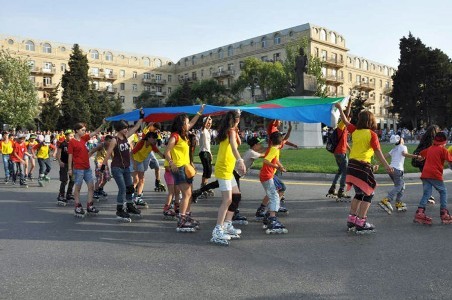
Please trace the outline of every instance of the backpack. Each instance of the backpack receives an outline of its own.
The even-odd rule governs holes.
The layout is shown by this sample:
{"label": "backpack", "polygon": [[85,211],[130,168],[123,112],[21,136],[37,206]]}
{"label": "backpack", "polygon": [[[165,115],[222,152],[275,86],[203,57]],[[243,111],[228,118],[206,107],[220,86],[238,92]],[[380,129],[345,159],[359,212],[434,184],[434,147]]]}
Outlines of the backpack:
{"label": "backpack", "polygon": [[334,153],[342,136],[343,132],[342,133],[340,136],[338,136],[337,129],[338,128],[334,129],[332,133],[327,136],[326,145],[326,150],[332,153]]}
{"label": "backpack", "polygon": [[[416,168],[423,169],[425,163],[425,159],[424,161],[420,161],[414,158],[412,158],[411,161],[411,165]],[[419,144],[418,146],[413,152],[414,155],[419,155],[420,152],[425,149],[429,147],[424,144]]]}

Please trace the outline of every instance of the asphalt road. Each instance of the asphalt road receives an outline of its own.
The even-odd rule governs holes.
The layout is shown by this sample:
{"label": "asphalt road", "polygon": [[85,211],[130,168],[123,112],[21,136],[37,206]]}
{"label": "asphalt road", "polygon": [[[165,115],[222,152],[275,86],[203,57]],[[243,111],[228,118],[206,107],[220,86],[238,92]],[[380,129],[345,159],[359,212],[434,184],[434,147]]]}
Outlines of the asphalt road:
{"label": "asphalt road", "polygon": [[[199,201],[193,208],[193,214],[201,223],[201,231],[194,233],[176,233],[175,222],[161,220],[164,193],[153,192],[154,176],[148,171],[144,197],[151,207],[143,212],[143,219],[132,223],[117,223],[115,219],[115,194],[117,189],[113,180],[104,188],[110,195],[108,201],[99,203],[100,215],[82,220],[73,217],[73,206],[61,207],[55,205],[59,181],[53,180],[43,189],[33,182],[28,189],[0,184],[0,299],[213,299],[452,299],[451,249],[452,226],[440,225],[439,204],[429,207],[427,211],[434,219],[433,227],[413,224],[412,220],[422,192],[422,186],[417,178],[408,178],[405,198],[409,212],[389,215],[374,202],[368,214],[369,221],[377,227],[376,234],[361,236],[347,233],[345,225],[349,204],[336,202],[324,197],[331,181],[323,179],[298,179],[294,176],[287,176],[287,205],[291,213],[281,219],[290,232],[285,235],[266,235],[258,222],[243,226],[242,240],[234,240],[229,247],[217,246],[209,243],[219,203],[219,196]],[[263,188],[255,176],[242,180],[242,194],[241,212],[251,219],[264,194]],[[380,180],[375,199],[381,199],[391,185],[385,177]],[[446,178],[449,195],[452,194],[452,175],[448,171]],[[54,162],[51,177],[57,178],[58,166]],[[86,186],[82,190],[82,202],[86,202]],[[195,186],[199,186],[200,178],[197,174]]]}

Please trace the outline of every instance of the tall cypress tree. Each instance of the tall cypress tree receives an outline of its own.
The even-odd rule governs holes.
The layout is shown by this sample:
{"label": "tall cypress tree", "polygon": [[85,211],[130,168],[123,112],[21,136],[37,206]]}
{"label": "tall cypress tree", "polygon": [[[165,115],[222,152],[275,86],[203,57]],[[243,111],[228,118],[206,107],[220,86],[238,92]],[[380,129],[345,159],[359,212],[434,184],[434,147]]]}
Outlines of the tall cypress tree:
{"label": "tall cypress tree", "polygon": [[42,124],[42,129],[47,130],[56,130],[60,115],[60,108],[58,104],[59,100],[57,96],[59,85],[57,87],[49,92],[48,100],[42,104],[42,108],[40,117]]}
{"label": "tall cypress tree", "polygon": [[61,106],[62,112],[61,120],[60,124],[65,128],[72,128],[73,125],[78,122],[82,122],[87,123],[90,127],[91,115],[90,108],[88,100],[90,95],[89,84],[88,69],[89,69],[87,56],[81,50],[78,44],[74,44],[68,64],[69,68],[64,74],[62,78],[62,86],[63,90]]}

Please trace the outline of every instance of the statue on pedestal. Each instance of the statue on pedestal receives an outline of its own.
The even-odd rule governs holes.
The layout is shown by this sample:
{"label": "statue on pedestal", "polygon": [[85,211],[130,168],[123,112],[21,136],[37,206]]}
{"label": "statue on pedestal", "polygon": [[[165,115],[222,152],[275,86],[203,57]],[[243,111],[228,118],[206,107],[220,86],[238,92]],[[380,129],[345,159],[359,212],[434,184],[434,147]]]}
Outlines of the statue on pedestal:
{"label": "statue on pedestal", "polygon": [[295,72],[296,76],[295,81],[295,94],[296,96],[300,96],[304,95],[304,77],[306,73],[307,69],[307,64],[308,60],[307,56],[304,52],[304,49],[301,47],[299,50],[299,54],[296,58],[295,67]]}

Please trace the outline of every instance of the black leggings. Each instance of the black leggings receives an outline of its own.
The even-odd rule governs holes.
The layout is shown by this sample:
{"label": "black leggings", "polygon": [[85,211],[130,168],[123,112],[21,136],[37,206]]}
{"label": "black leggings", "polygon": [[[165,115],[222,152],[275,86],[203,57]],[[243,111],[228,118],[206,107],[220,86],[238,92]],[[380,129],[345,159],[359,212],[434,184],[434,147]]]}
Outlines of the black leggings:
{"label": "black leggings", "polygon": [[199,154],[200,159],[203,167],[203,172],[202,177],[205,178],[211,178],[212,172],[212,160],[211,155],[209,152],[205,151],[201,151]]}

